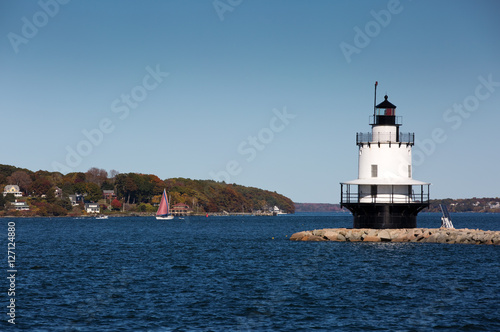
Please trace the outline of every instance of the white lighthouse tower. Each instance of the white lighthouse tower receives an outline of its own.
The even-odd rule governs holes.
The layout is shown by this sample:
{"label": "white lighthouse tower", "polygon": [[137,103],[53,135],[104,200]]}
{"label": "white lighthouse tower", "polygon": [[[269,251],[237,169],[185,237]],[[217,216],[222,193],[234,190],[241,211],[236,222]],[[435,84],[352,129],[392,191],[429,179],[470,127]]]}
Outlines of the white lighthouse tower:
{"label": "white lighthouse tower", "polygon": [[[412,159],[411,154],[414,143],[414,133],[401,133],[402,117],[396,115],[396,106],[389,102],[386,94],[384,101],[374,107],[374,115],[370,117],[371,133],[356,133],[356,143],[359,149],[358,170],[358,179],[341,183],[341,206],[347,208],[352,212],[354,220],[353,228],[415,228],[417,215],[422,209],[429,206],[429,183],[419,181],[412,179]],[[376,81],[375,86],[375,96],[377,85]]]}

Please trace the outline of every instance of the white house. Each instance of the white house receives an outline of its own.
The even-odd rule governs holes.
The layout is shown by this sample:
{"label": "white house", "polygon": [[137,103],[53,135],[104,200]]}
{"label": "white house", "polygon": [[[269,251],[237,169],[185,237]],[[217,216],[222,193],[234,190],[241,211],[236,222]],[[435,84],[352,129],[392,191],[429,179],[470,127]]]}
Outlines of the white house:
{"label": "white house", "polygon": [[86,203],[85,206],[85,211],[88,213],[100,213],[100,209],[99,204],[95,203]]}
{"label": "white house", "polygon": [[4,198],[7,194],[11,193],[16,197],[22,197],[22,193],[18,185],[8,185],[6,186],[5,186],[3,194]]}
{"label": "white house", "polygon": [[15,208],[15,210],[21,211],[25,210],[29,210],[30,209],[27,203],[25,202],[18,202],[17,200],[14,202],[10,202],[11,206]]}
{"label": "white house", "polygon": [[500,209],[500,202],[490,202],[489,205],[490,209]]}

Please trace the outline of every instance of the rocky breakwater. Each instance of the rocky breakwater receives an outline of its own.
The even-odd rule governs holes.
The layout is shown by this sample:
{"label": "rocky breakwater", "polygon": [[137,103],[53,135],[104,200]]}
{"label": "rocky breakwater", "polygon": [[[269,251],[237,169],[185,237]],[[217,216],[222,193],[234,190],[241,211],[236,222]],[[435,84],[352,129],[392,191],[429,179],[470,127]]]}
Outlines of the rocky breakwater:
{"label": "rocky breakwater", "polygon": [[357,229],[335,228],[333,229],[323,229],[308,231],[304,231],[293,234],[289,239],[296,241],[327,241],[350,242],[409,242],[432,243],[486,244],[495,245],[500,245],[500,231],[488,231],[468,229],[455,229],[443,228],[433,229],[423,228],[401,229]]}

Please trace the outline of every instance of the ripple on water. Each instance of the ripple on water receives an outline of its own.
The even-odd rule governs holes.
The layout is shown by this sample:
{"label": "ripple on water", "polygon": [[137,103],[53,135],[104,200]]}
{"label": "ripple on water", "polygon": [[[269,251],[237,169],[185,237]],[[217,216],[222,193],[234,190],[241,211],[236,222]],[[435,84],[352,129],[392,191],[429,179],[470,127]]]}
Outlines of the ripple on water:
{"label": "ripple on water", "polygon": [[[191,218],[186,223],[158,223],[147,218],[118,218],[112,222],[99,222],[66,218],[50,219],[25,219],[16,221],[19,240],[19,292],[15,298],[23,305],[19,307],[19,327],[29,330],[87,330],[114,331],[118,330],[181,331],[249,331],[332,330],[353,331],[376,330],[419,331],[431,329],[447,331],[500,330],[500,264],[497,247],[405,243],[301,243],[290,241],[285,236],[301,230],[334,227],[350,221],[349,217],[305,217],[291,216],[276,218],[245,217]],[[484,220],[478,214],[456,222],[481,224]],[[500,220],[487,216],[487,224],[500,229]],[[468,228],[487,228],[471,224]],[[435,222],[430,218],[422,223]]]}

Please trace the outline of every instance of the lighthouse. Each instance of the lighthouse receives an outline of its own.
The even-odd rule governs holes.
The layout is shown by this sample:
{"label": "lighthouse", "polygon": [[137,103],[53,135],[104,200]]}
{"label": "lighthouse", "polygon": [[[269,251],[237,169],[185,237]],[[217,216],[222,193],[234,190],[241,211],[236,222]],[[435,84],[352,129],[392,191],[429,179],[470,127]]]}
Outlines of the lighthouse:
{"label": "lighthouse", "polygon": [[396,115],[396,106],[389,101],[386,94],[382,103],[376,104],[376,88],[379,83],[375,82],[375,98],[373,116],[370,117],[371,132],[356,133],[356,144],[359,150],[358,163],[358,179],[341,183],[341,207],[345,207],[353,213],[353,228],[415,228],[417,224],[417,214],[424,208],[429,206],[429,189],[430,183],[419,181],[412,178],[412,149],[415,139],[414,133],[401,133],[402,117]]}

